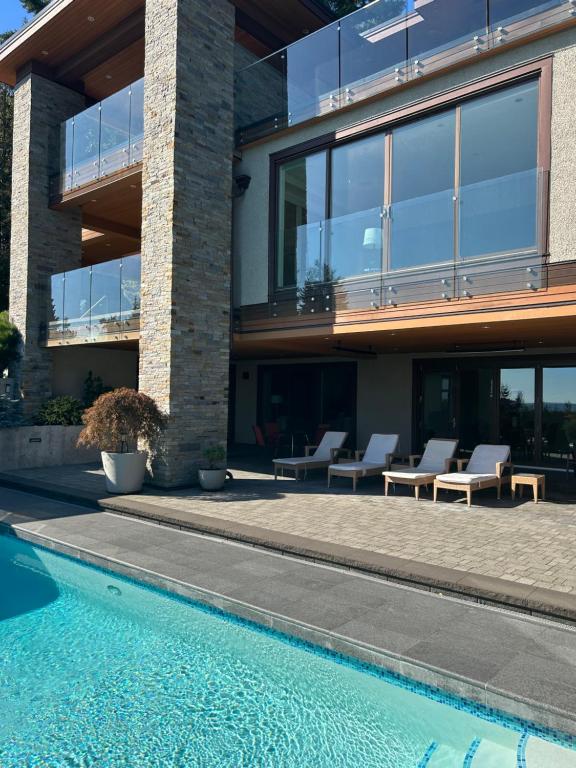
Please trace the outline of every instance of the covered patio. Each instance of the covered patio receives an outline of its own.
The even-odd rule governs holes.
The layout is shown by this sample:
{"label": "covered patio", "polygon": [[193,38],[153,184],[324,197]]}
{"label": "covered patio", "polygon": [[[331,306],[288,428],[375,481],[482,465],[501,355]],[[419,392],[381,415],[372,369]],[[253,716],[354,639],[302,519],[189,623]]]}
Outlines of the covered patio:
{"label": "covered patio", "polygon": [[1,484],[66,500],[74,501],[167,525],[249,543],[253,545],[368,572],[378,576],[476,600],[506,605],[521,610],[576,621],[576,504],[571,498],[552,492],[549,501],[536,503],[527,498],[513,500],[508,489],[499,503],[493,489],[478,492],[470,509],[458,494],[444,491],[435,505],[426,491],[418,503],[407,489],[398,487],[395,494],[385,499],[381,477],[363,479],[354,495],[346,479],[336,478],[328,491],[324,472],[312,472],[304,482],[287,478],[274,480],[270,461],[252,457],[230,461],[233,477],[221,492],[206,493],[195,487],[167,492],[149,487],[139,496],[108,497],[102,472],[97,465],[26,470],[0,475]]}

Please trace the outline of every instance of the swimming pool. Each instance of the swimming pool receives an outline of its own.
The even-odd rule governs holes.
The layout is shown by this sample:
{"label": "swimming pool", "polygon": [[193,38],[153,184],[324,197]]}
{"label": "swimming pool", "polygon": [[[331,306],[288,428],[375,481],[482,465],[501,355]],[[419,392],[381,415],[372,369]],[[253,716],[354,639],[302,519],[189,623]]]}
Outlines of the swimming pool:
{"label": "swimming pool", "polygon": [[567,741],[542,739],[535,728],[480,712],[473,707],[352,662],[346,663],[256,627],[7,536],[0,535],[0,767],[5,768],[306,768],[567,768],[576,765],[576,755]]}

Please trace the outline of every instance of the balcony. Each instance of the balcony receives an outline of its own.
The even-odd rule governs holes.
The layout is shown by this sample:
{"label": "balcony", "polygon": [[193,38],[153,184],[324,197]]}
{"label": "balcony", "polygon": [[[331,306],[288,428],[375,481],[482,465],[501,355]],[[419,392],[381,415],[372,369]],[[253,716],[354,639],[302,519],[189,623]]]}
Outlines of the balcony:
{"label": "balcony", "polygon": [[138,338],[140,323],[140,280],[141,256],[138,254],[54,275],[51,279],[51,300],[50,315],[41,335],[47,346],[62,346],[79,344],[130,341]]}
{"label": "balcony", "polygon": [[136,166],[142,162],[144,117],[144,80],[141,79],[126,88],[99,102],[61,124],[54,139],[56,149],[53,154],[56,164],[51,173],[50,184],[51,198],[58,198],[72,191],[111,176],[125,169]]}
{"label": "balcony", "polygon": [[251,325],[269,328],[306,324],[325,325],[343,321],[351,313],[397,314],[407,310],[440,314],[453,311],[464,302],[502,294],[520,294],[531,299],[546,286],[545,234],[547,174],[540,169],[533,169],[461,187],[457,194],[451,189],[296,227],[287,240],[292,246],[276,264],[276,288],[267,304],[242,307],[237,314],[236,330],[246,330]]}
{"label": "balcony", "polygon": [[244,145],[281,130],[353,105],[452,66],[470,63],[471,59],[576,21],[576,3],[571,0],[404,0],[378,0],[367,6],[236,73],[236,136],[238,145]]}

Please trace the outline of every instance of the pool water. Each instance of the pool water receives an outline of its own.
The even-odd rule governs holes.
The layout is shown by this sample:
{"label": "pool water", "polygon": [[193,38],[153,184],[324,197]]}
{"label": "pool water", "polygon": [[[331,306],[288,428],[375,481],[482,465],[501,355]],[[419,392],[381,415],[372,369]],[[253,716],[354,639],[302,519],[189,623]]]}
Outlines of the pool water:
{"label": "pool water", "polygon": [[496,717],[480,717],[469,707],[353,663],[346,663],[245,623],[7,536],[0,536],[0,768],[391,768],[565,768],[576,765],[576,753],[559,737],[542,738],[535,728]]}

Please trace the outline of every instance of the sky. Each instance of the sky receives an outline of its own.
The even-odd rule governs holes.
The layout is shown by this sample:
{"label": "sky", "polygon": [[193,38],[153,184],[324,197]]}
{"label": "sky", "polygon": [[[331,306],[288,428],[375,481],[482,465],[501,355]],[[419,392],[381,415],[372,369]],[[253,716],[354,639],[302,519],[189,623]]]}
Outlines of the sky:
{"label": "sky", "polygon": [[0,32],[11,30],[15,30],[21,27],[26,17],[26,13],[22,7],[19,0],[0,0]]}

